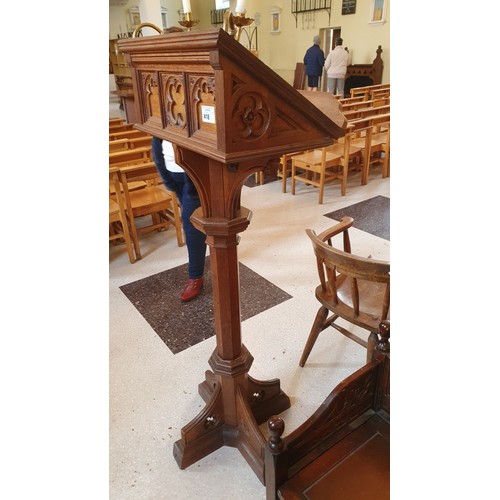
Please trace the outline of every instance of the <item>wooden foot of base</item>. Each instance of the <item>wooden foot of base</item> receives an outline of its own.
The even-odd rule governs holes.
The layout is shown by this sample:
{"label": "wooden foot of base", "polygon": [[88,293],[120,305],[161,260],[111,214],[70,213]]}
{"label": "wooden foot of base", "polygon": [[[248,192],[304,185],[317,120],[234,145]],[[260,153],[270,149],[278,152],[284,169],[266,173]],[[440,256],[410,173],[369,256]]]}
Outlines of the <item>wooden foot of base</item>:
{"label": "wooden foot of base", "polygon": [[223,429],[224,423],[222,418],[223,414],[223,403],[221,395],[221,389],[219,384],[214,390],[210,399],[203,410],[187,425],[182,428],[181,433],[181,439],[174,443],[173,453],[178,465],[181,469],[185,468],[211,453],[224,445]]}
{"label": "wooden foot of base", "polygon": [[199,393],[206,402],[205,408],[187,425],[181,431],[181,439],[174,444],[173,455],[182,470],[208,455],[222,446],[237,447],[264,485],[264,453],[266,441],[258,426],[266,421],[273,415],[277,415],[290,407],[290,399],[280,388],[279,379],[268,381],[257,381],[245,373],[239,375],[239,383],[234,386],[234,391],[223,391],[223,385],[230,386],[230,377],[207,371],[205,381],[199,384]]}

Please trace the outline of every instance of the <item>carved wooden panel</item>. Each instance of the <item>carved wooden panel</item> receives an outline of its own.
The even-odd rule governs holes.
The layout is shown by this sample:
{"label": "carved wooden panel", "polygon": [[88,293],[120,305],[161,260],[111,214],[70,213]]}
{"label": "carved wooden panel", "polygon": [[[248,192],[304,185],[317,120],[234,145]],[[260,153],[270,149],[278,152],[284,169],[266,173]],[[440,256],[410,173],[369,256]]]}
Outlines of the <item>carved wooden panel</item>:
{"label": "carved wooden panel", "polygon": [[143,114],[143,120],[146,122],[153,118],[161,120],[161,113],[159,92],[157,72],[141,72],[141,84],[140,82]]}
{"label": "carved wooden panel", "polygon": [[194,136],[197,131],[209,132],[214,135],[215,141],[216,127],[216,122],[215,117],[216,113],[215,104],[215,77],[207,75],[195,75],[191,74],[189,77],[189,84],[192,106],[192,132]]}
{"label": "carved wooden panel", "polygon": [[164,113],[164,126],[171,126],[180,129],[185,129],[187,124],[187,116],[185,103],[186,101],[184,83],[184,78],[182,73],[174,74],[168,73],[160,73],[162,106]]}
{"label": "carved wooden panel", "polygon": [[309,450],[322,443],[326,438],[373,406],[377,381],[377,367],[365,368],[365,372],[347,383],[337,387],[339,391],[334,391],[318,410],[317,414],[321,409],[319,416],[313,415],[309,420],[310,428],[305,432],[298,433],[297,438],[287,441],[290,464],[292,464],[298,459],[306,455]]}
{"label": "carved wooden panel", "polygon": [[[284,152],[315,148],[330,143],[333,138],[344,135],[343,124],[332,121],[269,68],[223,30],[201,30],[194,33],[184,32],[119,41],[119,46],[133,70],[134,89],[140,111],[137,128],[213,159],[234,164],[259,159],[266,161],[281,156]],[[255,168],[249,164],[246,168]]]}

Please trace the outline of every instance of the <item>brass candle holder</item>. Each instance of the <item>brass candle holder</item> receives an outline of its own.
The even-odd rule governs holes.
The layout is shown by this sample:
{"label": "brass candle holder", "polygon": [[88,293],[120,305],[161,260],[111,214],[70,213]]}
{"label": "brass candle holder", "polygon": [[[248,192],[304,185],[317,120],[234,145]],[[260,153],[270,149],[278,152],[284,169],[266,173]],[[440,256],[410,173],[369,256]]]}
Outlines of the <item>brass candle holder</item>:
{"label": "brass candle holder", "polygon": [[248,26],[252,24],[254,20],[253,18],[247,18],[244,13],[238,13],[235,15],[228,9],[224,15],[224,22],[223,29],[236,39],[236,41],[239,41],[242,32],[242,28]]}
{"label": "brass candle holder", "polygon": [[181,26],[185,27],[189,31],[191,31],[192,27],[195,26],[199,23],[199,20],[193,20],[192,17],[192,13],[190,12],[186,12],[188,13],[183,13],[183,20],[179,21],[178,21]]}

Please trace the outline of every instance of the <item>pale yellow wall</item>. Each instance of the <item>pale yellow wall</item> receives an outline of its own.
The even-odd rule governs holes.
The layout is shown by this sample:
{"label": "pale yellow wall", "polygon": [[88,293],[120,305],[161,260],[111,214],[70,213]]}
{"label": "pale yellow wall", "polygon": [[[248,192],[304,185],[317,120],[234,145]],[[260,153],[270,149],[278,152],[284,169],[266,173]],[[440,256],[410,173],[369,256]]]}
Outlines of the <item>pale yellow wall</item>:
{"label": "pale yellow wall", "polygon": [[[382,58],[384,62],[383,83],[390,82],[390,0],[386,0],[386,22],[382,24],[369,24],[372,0],[357,0],[356,14],[341,15],[341,0],[332,0],[332,9],[330,21],[327,11],[317,11],[309,23],[299,14],[296,21],[291,12],[291,0],[247,0],[247,16],[254,17],[256,13],[260,13],[260,23],[257,29],[258,39],[259,58],[287,81],[292,84],[296,62],[302,61],[304,53],[312,43],[312,38],[321,28],[340,27],[344,43],[351,51],[353,64],[362,64],[371,63],[375,57],[378,45],[382,46]],[[140,5],[141,0],[129,0],[128,4],[122,7],[110,7],[109,25],[110,29],[110,38],[115,38],[121,24],[124,32],[128,21],[128,9],[133,5]],[[211,28],[210,13],[216,3],[209,0],[191,0],[193,17],[200,20],[197,29]],[[167,8],[169,24],[178,26],[178,12],[182,7],[182,0],[158,0],[158,5]],[[281,34],[271,34],[271,10],[281,7]],[[145,36],[157,33],[153,31],[145,32]],[[329,50],[322,47],[326,55]]]}

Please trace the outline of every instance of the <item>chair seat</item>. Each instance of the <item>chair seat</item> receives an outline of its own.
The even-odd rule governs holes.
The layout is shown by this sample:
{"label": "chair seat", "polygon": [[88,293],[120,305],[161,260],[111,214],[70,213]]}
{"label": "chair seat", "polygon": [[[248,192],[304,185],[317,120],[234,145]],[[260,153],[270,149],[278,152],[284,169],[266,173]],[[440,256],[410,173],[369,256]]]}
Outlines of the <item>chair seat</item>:
{"label": "chair seat", "polygon": [[[292,159],[299,168],[301,163],[302,164],[313,166],[321,166],[322,158],[322,153],[321,149],[317,149],[303,154],[295,155]],[[343,154],[336,152],[332,152],[326,151],[325,163],[327,164],[331,162],[341,158]]]}
{"label": "chair seat", "polygon": [[380,132],[382,133],[373,134],[371,140],[371,144],[372,148],[378,146],[385,144],[387,141],[387,133],[385,132]]}
{"label": "chair seat", "polygon": [[[135,214],[139,216],[141,213],[141,207],[147,207],[147,213],[150,213],[155,210],[156,205],[163,205],[167,201],[172,199],[172,197],[162,184],[155,186],[151,186],[146,189],[139,189],[130,192],[130,202]],[[157,207],[159,211],[162,207]]]}
{"label": "chair seat", "polygon": [[[327,153],[331,153],[340,155],[341,157],[344,153],[344,144],[342,143],[336,143],[327,147]],[[359,146],[353,145],[351,141],[350,150],[350,155],[352,156],[362,151],[363,148]]]}
{"label": "chair seat", "polygon": [[386,291],[386,284],[382,283],[370,282],[362,280],[358,280],[359,301],[363,303],[363,309],[358,316],[353,316],[352,310],[353,304],[350,279],[344,279],[346,276],[341,276],[337,281],[337,287],[338,303],[335,303],[333,294],[325,293],[322,289],[321,285],[316,288],[316,297],[327,308],[339,316],[361,327],[371,331],[377,331],[381,321],[380,306]]}

